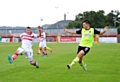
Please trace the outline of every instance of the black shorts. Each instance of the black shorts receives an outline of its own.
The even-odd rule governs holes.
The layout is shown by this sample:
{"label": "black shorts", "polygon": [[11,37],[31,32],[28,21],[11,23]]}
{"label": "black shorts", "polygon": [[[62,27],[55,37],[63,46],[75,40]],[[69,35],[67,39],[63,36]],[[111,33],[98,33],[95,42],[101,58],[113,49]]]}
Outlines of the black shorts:
{"label": "black shorts", "polygon": [[85,55],[91,50],[89,49],[91,48],[87,47],[78,46],[78,49],[77,54],[82,50],[86,53],[83,55]]}

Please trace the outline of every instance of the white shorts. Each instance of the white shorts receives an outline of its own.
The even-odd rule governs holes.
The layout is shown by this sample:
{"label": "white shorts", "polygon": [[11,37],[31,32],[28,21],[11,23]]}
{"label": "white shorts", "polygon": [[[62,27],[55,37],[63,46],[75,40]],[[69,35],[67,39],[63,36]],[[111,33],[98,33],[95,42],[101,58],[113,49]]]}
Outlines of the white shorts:
{"label": "white shorts", "polygon": [[30,57],[34,56],[33,55],[33,51],[31,47],[31,49],[24,49],[26,48],[19,47],[17,50],[18,54],[25,54],[27,58]]}
{"label": "white shorts", "polygon": [[39,48],[42,47],[40,48],[45,48],[46,46],[46,42],[40,42],[39,44]]}

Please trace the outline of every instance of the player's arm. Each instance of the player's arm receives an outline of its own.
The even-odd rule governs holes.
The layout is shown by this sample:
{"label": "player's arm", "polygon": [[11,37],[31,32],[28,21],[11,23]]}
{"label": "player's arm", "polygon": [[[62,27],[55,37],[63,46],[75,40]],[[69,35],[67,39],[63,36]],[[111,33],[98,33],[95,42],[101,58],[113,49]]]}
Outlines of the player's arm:
{"label": "player's arm", "polygon": [[17,35],[13,34],[10,30],[9,32],[10,36],[17,37],[19,37],[19,35]]}
{"label": "player's arm", "polygon": [[97,31],[99,30],[94,29],[94,34],[98,34],[101,35],[105,33],[108,29],[108,26],[107,26],[101,31]]}
{"label": "player's arm", "polygon": [[72,34],[76,34],[76,31],[72,31],[65,28],[64,27],[64,32],[66,32]]}
{"label": "player's arm", "polygon": [[106,27],[101,31],[100,30],[100,35],[104,34],[108,29],[108,26],[104,26]]}
{"label": "player's arm", "polygon": [[66,32],[72,34],[81,34],[81,31],[82,29],[75,31],[68,30],[65,28],[64,27],[64,32]]}
{"label": "player's arm", "polygon": [[39,29],[38,32],[37,37],[41,37],[41,31]]}

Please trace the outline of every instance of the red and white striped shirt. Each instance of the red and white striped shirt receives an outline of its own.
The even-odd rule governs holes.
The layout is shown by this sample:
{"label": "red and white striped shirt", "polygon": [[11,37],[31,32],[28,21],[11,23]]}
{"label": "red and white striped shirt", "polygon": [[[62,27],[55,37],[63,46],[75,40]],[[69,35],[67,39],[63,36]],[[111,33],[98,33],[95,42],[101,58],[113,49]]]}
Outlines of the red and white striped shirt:
{"label": "red and white striped shirt", "polygon": [[18,36],[22,39],[22,46],[20,47],[27,49],[31,49],[33,44],[33,39],[36,38],[37,38],[37,34],[32,33],[32,34],[23,33]]}
{"label": "red and white striped shirt", "polygon": [[40,42],[46,42],[46,36],[45,32],[42,32],[41,35],[40,39],[39,37]]}

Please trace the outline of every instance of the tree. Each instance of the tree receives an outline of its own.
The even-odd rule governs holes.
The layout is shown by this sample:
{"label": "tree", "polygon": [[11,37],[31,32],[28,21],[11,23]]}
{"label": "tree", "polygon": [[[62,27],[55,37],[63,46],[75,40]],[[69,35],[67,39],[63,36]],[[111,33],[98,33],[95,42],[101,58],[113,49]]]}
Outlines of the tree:
{"label": "tree", "polygon": [[[114,21],[113,18],[116,18],[116,20],[120,20],[119,14],[120,15],[119,11],[114,11],[113,10],[109,13],[106,15],[105,16],[105,12],[102,10],[100,10],[96,12],[94,11],[88,11],[81,13],[80,13],[77,15],[76,16],[75,20],[68,24],[69,25],[65,27],[70,28],[74,28],[72,27],[77,28],[82,27],[82,21],[88,19],[86,20],[90,20],[91,24],[91,27],[96,28],[102,28],[107,25],[111,26],[109,27],[114,27],[114,24],[116,23],[116,26],[119,26],[118,22],[117,22],[114,23],[115,19]],[[116,12],[116,14],[114,13]]]}
{"label": "tree", "polygon": [[69,23],[66,27],[67,28],[80,28],[81,24],[79,21],[73,21]]}

